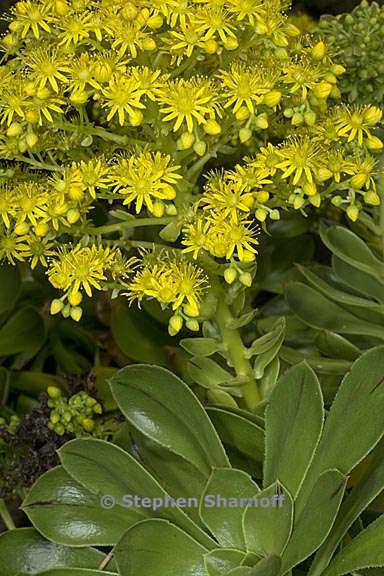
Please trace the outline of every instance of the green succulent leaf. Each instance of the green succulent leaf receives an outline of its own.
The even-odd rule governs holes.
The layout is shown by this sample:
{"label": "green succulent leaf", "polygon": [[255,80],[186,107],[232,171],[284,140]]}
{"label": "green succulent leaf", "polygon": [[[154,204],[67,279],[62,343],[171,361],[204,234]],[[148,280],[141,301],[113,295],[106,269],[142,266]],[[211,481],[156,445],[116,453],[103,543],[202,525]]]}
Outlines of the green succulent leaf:
{"label": "green succulent leaf", "polygon": [[384,337],[384,332],[381,326],[371,323],[359,318],[327,298],[313,288],[300,282],[295,282],[288,286],[286,292],[287,301],[292,309],[302,321],[311,326],[319,329],[323,329],[344,334],[356,334],[376,337],[383,341]]}
{"label": "green succulent leaf", "polygon": [[0,267],[0,284],[1,288],[0,293],[0,315],[12,309],[19,295],[21,287],[21,280],[19,268],[10,264],[2,263]]}
{"label": "green succulent leaf", "polygon": [[44,538],[33,528],[20,528],[15,530],[8,531],[0,535],[0,572],[2,576],[17,576],[38,575],[42,572],[55,568],[72,568],[78,570],[83,568],[92,569],[97,569],[105,558],[105,554],[93,548],[73,548],[52,543]]}
{"label": "green succulent leaf", "polygon": [[[213,470],[202,497],[200,505],[200,515],[207,528],[212,532],[219,543],[225,547],[234,547],[245,551],[245,542],[242,519],[247,499],[251,499],[259,492],[259,488],[249,475],[242,471],[234,469],[228,468],[226,469],[217,469]],[[241,499],[245,500],[243,505]]]}
{"label": "green succulent leaf", "polygon": [[[160,517],[171,521],[180,526],[205,545],[211,547],[213,542],[179,507],[165,502],[173,502],[171,498],[161,486],[137,460],[120,448],[110,443],[101,440],[91,439],[80,439],[70,441],[59,450],[59,455],[62,463],[67,472],[93,494],[100,498],[100,506],[106,506],[105,501],[113,510],[116,506],[124,513],[129,524],[133,524],[140,519]],[[147,503],[139,506],[131,505],[131,497],[145,498]],[[155,510],[154,502],[159,503]]]}
{"label": "green succulent leaf", "polygon": [[43,318],[35,308],[31,307],[26,307],[17,311],[0,329],[0,356],[7,356],[19,353],[28,353],[33,354],[38,352],[44,342],[45,336],[45,330]]}
{"label": "green succulent leaf", "polygon": [[374,447],[384,434],[383,423],[384,401],[384,345],[372,349],[362,355],[353,365],[351,370],[343,380],[325,423],[323,434],[306,480],[301,497],[301,501],[305,502],[305,496],[319,477],[325,470],[337,468],[341,472],[347,475]]}
{"label": "green succulent leaf", "polygon": [[324,243],[334,254],[345,262],[381,281],[384,279],[384,263],[377,258],[363,240],[347,228],[340,226],[334,226],[330,228],[322,227],[320,231],[321,237]]}
{"label": "green succulent leaf", "polygon": [[133,509],[124,511],[118,507],[111,509],[103,508],[100,503],[100,498],[75,481],[62,467],[57,467],[43,474],[29,492],[22,505],[23,509],[35,527],[46,537],[55,542],[68,546],[109,545],[115,544],[129,526],[143,517]]}
{"label": "green succulent leaf", "polygon": [[384,566],[384,515],[382,515],[376,521],[372,523],[349,543],[342,550],[335,558],[328,568],[323,574],[326,576],[340,576],[352,573],[365,568],[379,567]]}
{"label": "green succulent leaf", "polygon": [[227,467],[229,462],[218,436],[214,428],[202,406],[190,389],[177,376],[166,370],[156,366],[135,365],[120,370],[111,380],[112,391],[118,405],[130,423],[142,433],[168,450],[175,453],[187,460],[208,477],[211,472],[212,467]]}
{"label": "green succulent leaf", "polygon": [[140,522],[128,530],[116,547],[115,552],[115,557],[120,576],[161,576],[167,576],[171,574],[187,576],[208,576],[204,562],[204,556],[208,550],[176,526],[164,520],[153,519]]}
{"label": "green succulent leaf", "polygon": [[370,297],[381,303],[384,303],[384,283],[368,274],[345,262],[341,259],[334,255],[332,259],[332,265],[335,275],[348,287],[352,288],[366,297]]}
{"label": "green succulent leaf", "polygon": [[276,556],[270,556],[259,561],[255,566],[251,567],[245,567],[236,568],[225,575],[226,576],[279,576],[281,568],[281,559]]}
{"label": "green succulent leaf", "polygon": [[[243,523],[246,545],[247,550],[252,552],[260,556],[275,555],[281,555],[286,546],[291,534],[293,522],[294,508],[292,498],[282,485],[275,483],[257,494],[258,506],[249,505],[244,513],[243,518]],[[267,505],[263,506],[263,500]]]}
{"label": "green succulent leaf", "polygon": [[303,363],[290,369],[279,381],[271,395],[269,404],[266,411],[266,451],[264,471],[264,486],[269,486],[278,480],[295,499],[311,462],[322,432],[324,413],[321,389],[317,377],[307,364]]}
{"label": "green succulent leaf", "polygon": [[361,352],[355,345],[339,334],[326,330],[322,330],[316,338],[316,345],[322,353],[333,358],[338,358],[353,361],[357,359],[360,356]]}
{"label": "green succulent leaf", "polygon": [[285,550],[282,556],[283,562],[283,573],[300,563],[313,554],[324,541],[328,535],[335,520],[346,487],[347,477],[336,470],[328,470],[321,475],[312,490],[305,503],[305,507],[295,508],[294,522],[291,537]]}
{"label": "green succulent leaf", "polygon": [[41,572],[37,576],[118,576],[117,572],[112,572],[103,570],[99,570],[72,568],[55,568],[47,571]]}
{"label": "green succulent leaf", "polygon": [[281,336],[285,329],[285,318],[280,318],[276,322],[271,331],[256,339],[252,344],[247,351],[246,356],[248,359],[255,355],[259,355],[267,352],[277,344]]}
{"label": "green succulent leaf", "polygon": [[214,389],[224,385],[233,383],[234,379],[233,375],[222,367],[216,362],[210,358],[195,356],[189,360],[187,367],[189,375],[196,383],[205,388]]}
{"label": "green succulent leaf", "polygon": [[206,570],[209,576],[222,576],[231,570],[240,566],[245,558],[247,557],[247,553],[238,549],[228,548],[218,548],[207,553],[204,558]]}
{"label": "green succulent leaf", "polygon": [[198,356],[203,357],[212,355],[217,352],[221,350],[221,344],[213,338],[187,338],[180,341],[180,345],[189,353],[194,356]]}

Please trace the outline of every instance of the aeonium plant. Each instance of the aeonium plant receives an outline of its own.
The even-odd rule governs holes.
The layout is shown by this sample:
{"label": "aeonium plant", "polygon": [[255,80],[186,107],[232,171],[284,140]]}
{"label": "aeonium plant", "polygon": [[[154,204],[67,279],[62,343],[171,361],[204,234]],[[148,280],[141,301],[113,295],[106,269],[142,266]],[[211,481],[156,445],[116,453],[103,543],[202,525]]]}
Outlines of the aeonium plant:
{"label": "aeonium plant", "polygon": [[[255,375],[251,361],[254,349],[246,347],[238,330],[251,320],[246,295],[255,274],[260,228],[267,232],[269,222],[279,220],[289,209],[307,213],[330,202],[345,212],[351,221],[375,212],[381,201],[374,182],[378,169],[375,155],[384,145],[374,133],[383,113],[374,105],[348,107],[341,100],[337,83],[346,68],[332,61],[326,44],[303,34],[286,18],[287,3],[282,0],[162,1],[25,0],[17,3],[1,43],[3,50],[0,85],[0,117],[3,128],[0,145],[2,159],[0,202],[1,221],[0,256],[12,263],[29,262],[31,268],[45,266],[49,281],[60,293],[51,303],[51,313],[81,320],[83,299],[106,289],[139,305],[153,299],[169,312],[169,333],[174,337],[184,326],[193,333],[203,329],[203,338],[193,347],[198,370],[209,375],[205,384],[213,400],[254,409],[262,399],[256,380],[264,374],[259,365]],[[222,356],[219,364],[205,357],[215,352]]]}

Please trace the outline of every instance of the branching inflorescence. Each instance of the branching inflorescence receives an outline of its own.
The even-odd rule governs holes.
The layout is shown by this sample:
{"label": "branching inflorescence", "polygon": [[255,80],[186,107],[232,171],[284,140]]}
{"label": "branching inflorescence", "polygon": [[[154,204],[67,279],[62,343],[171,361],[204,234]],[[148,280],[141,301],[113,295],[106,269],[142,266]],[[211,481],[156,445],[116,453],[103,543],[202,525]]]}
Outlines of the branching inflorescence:
{"label": "branching inflorescence", "polygon": [[[174,336],[185,323],[192,330],[199,330],[204,298],[220,276],[230,285],[251,285],[260,229],[289,209],[305,212],[331,201],[355,222],[361,212],[381,204],[374,180],[377,170],[375,155],[384,145],[374,133],[383,113],[374,105],[347,106],[342,103],[337,81],[346,69],[331,59],[326,44],[303,34],[287,19],[284,0],[176,0],[38,0],[17,2],[1,46],[5,52],[0,70],[1,171],[0,204],[1,221],[0,256],[12,263],[25,261],[46,268],[50,282],[63,294],[52,302],[51,311],[80,320],[82,296],[109,289],[141,304],[144,299],[155,299],[171,311],[169,330]],[[140,240],[134,230],[156,225],[154,241]]]}

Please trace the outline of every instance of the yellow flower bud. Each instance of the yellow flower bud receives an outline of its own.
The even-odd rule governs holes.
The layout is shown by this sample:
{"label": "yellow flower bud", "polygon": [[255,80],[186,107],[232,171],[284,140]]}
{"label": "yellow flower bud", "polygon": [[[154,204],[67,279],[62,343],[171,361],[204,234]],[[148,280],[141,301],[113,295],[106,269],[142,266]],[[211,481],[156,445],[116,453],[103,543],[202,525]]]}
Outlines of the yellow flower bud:
{"label": "yellow flower bud", "polygon": [[251,274],[247,272],[244,272],[240,274],[239,279],[241,283],[247,287],[251,287],[252,285],[252,278]]}
{"label": "yellow flower bud", "polygon": [[157,217],[161,218],[164,214],[165,210],[165,206],[164,203],[159,200],[160,201],[155,201],[153,204],[152,214],[156,217]]}
{"label": "yellow flower bud", "polygon": [[177,334],[182,329],[183,323],[183,319],[180,315],[176,314],[170,318],[169,323],[168,330],[171,336],[173,336]]}
{"label": "yellow flower bud", "polygon": [[8,128],[6,132],[7,136],[9,137],[13,137],[21,135],[23,131],[23,128],[21,124],[17,122],[13,122]]}
{"label": "yellow flower bud", "polygon": [[269,200],[270,196],[269,192],[267,191],[259,191],[255,193],[255,197],[257,201],[261,203],[265,203]]}
{"label": "yellow flower bud", "polygon": [[243,106],[239,108],[235,114],[236,119],[239,121],[245,121],[249,118],[250,114],[250,113],[247,107],[245,106]]}
{"label": "yellow flower bud", "polygon": [[62,311],[63,307],[64,309],[64,304],[61,300],[57,299],[54,299],[51,303],[50,309],[50,313],[53,315],[55,315]]}
{"label": "yellow flower bud", "polygon": [[77,291],[75,292],[71,292],[68,297],[68,300],[71,305],[75,307],[79,305],[82,302],[83,298],[81,292]]}
{"label": "yellow flower bud", "polygon": [[292,23],[288,23],[287,25],[286,23],[285,30],[286,32],[289,36],[294,37],[301,35],[301,33],[300,29],[293,24]]}
{"label": "yellow flower bud", "polygon": [[228,37],[224,42],[224,46],[227,50],[231,51],[235,50],[239,47],[239,43],[236,37]]}
{"label": "yellow flower bud", "polygon": [[375,206],[380,206],[381,202],[380,196],[375,192],[373,191],[369,191],[365,193],[364,198],[365,202],[370,205]]}
{"label": "yellow flower bud", "polygon": [[367,140],[366,144],[369,149],[374,151],[376,150],[380,150],[382,149],[384,145],[382,141],[378,137],[371,135]]}
{"label": "yellow flower bud", "polygon": [[360,189],[365,186],[368,180],[368,175],[364,173],[359,173],[357,174],[351,178],[351,184],[354,188],[359,189]]}
{"label": "yellow flower bud", "polygon": [[327,73],[325,77],[324,76],[325,81],[329,82],[330,84],[335,85],[337,83],[337,79],[335,75],[330,72],[328,73]]}
{"label": "yellow flower bud", "polygon": [[255,24],[254,31],[255,33],[260,35],[264,35],[268,33],[268,27],[265,23],[260,20],[259,20],[256,25]]}
{"label": "yellow flower bud", "polygon": [[74,92],[73,92],[70,97],[70,101],[74,106],[78,106],[82,105],[86,103],[88,99],[88,95],[86,91],[82,90],[78,90]]}
{"label": "yellow flower bud", "polygon": [[148,19],[146,24],[153,30],[157,30],[161,28],[163,24],[163,19],[161,15],[159,14],[157,14],[152,16]]}
{"label": "yellow flower bud", "polygon": [[270,212],[269,217],[273,220],[280,220],[280,213],[278,209],[275,209]]}
{"label": "yellow flower bud", "polygon": [[70,199],[76,201],[80,201],[84,196],[84,187],[82,183],[81,182],[77,182],[70,185],[70,187],[68,191],[68,195]]}
{"label": "yellow flower bud", "polygon": [[39,138],[38,137],[35,133],[28,133],[25,138],[28,148],[33,148],[37,143]]}
{"label": "yellow flower bud", "polygon": [[60,416],[57,412],[53,412],[52,414],[51,412],[50,419],[51,423],[55,425],[56,424],[60,421]]}
{"label": "yellow flower bud", "polygon": [[331,98],[336,99],[340,99],[341,97],[341,92],[339,88],[335,85],[333,85],[330,95]]}
{"label": "yellow flower bud", "polygon": [[299,112],[295,112],[293,116],[291,121],[292,125],[297,126],[302,125],[304,121],[304,115]]}
{"label": "yellow flower bud", "polygon": [[167,200],[173,200],[175,199],[177,194],[175,188],[172,187],[174,186],[169,185],[165,185],[162,190],[163,198]]}
{"label": "yellow flower bud", "polygon": [[148,51],[152,51],[156,49],[156,43],[154,39],[149,37],[147,37],[143,39],[142,44],[143,50]]}
{"label": "yellow flower bud", "polygon": [[268,211],[262,208],[258,208],[255,213],[255,216],[258,221],[263,222],[265,221],[268,215]]}
{"label": "yellow flower bud", "polygon": [[329,82],[323,81],[318,84],[315,87],[313,91],[316,97],[323,100],[327,99],[330,94],[332,90],[332,86]]}
{"label": "yellow flower bud", "polygon": [[356,222],[359,216],[359,211],[358,207],[354,205],[350,205],[347,209],[347,214],[351,221]]}
{"label": "yellow flower bud", "polygon": [[221,127],[218,122],[212,119],[210,119],[204,124],[203,128],[206,133],[210,135],[215,136],[221,133]]}
{"label": "yellow flower bud", "polygon": [[322,167],[318,169],[318,171],[317,176],[320,182],[324,182],[329,179],[332,178],[333,174],[329,169],[325,167]]}
{"label": "yellow flower bud", "polygon": [[267,129],[269,126],[267,114],[263,113],[256,117],[255,122],[255,126],[260,129],[263,130]]}
{"label": "yellow flower bud", "polygon": [[317,116],[315,112],[311,110],[310,110],[304,113],[304,119],[305,123],[309,126],[314,126],[316,122],[317,118]]}
{"label": "yellow flower bud", "polygon": [[37,111],[33,110],[27,110],[25,114],[25,120],[30,124],[34,124],[38,122],[39,120],[39,115]]}
{"label": "yellow flower bud", "polygon": [[49,229],[49,228],[48,224],[44,222],[40,222],[34,227],[34,231],[35,233],[38,237],[42,237],[46,235],[48,233]]}
{"label": "yellow flower bud", "polygon": [[178,215],[177,214],[177,209],[175,205],[173,204],[167,204],[165,210],[167,215],[172,216]]}
{"label": "yellow flower bud", "polygon": [[66,0],[55,0],[54,9],[56,14],[60,16],[64,16],[68,14],[69,10],[69,7],[65,1]]}
{"label": "yellow flower bud", "polygon": [[66,218],[69,224],[74,224],[79,220],[81,215],[78,209],[71,209],[67,211]]}
{"label": "yellow flower bud", "polygon": [[312,183],[306,182],[303,188],[306,195],[309,196],[315,196],[317,193],[317,188],[315,183],[313,181]]}
{"label": "yellow flower bud", "polygon": [[341,196],[337,195],[332,198],[331,202],[334,206],[339,207],[343,204],[343,198]]}
{"label": "yellow flower bud", "polygon": [[224,272],[224,278],[227,283],[227,284],[231,285],[235,281],[237,277],[237,273],[236,269],[232,267],[228,267]]}
{"label": "yellow flower bud", "polygon": [[47,86],[43,87],[41,87],[36,90],[36,95],[40,100],[44,100],[48,99],[51,95],[51,92]]}
{"label": "yellow flower bud", "polygon": [[180,137],[178,141],[178,145],[179,149],[184,150],[190,149],[193,145],[195,141],[195,137],[193,133],[188,132],[184,132]]}
{"label": "yellow flower bud", "polygon": [[55,399],[61,397],[62,393],[60,389],[56,386],[48,386],[47,391],[48,394],[50,398]]}
{"label": "yellow flower bud", "polygon": [[204,48],[207,53],[211,55],[215,54],[217,51],[219,47],[219,45],[217,41],[213,38],[211,38],[204,43]]}
{"label": "yellow flower bud", "polygon": [[249,262],[254,262],[256,258],[256,254],[248,250],[244,250],[243,253],[241,260],[242,262],[251,263]]}
{"label": "yellow flower bud", "polygon": [[95,426],[95,422],[90,418],[84,418],[83,420],[82,418],[81,424],[85,431],[87,432],[91,432],[94,430]]}
{"label": "yellow flower bud", "polygon": [[321,204],[321,198],[320,194],[316,194],[314,195],[309,197],[309,202],[314,206],[318,208]]}
{"label": "yellow flower bud", "polygon": [[245,143],[251,139],[252,137],[252,131],[248,128],[241,128],[239,131],[239,135],[240,141],[241,143]]}
{"label": "yellow flower bud", "polygon": [[313,59],[317,61],[319,61],[323,59],[326,54],[327,49],[325,44],[323,41],[319,41],[315,46],[313,46],[311,53]]}
{"label": "yellow flower bud", "polygon": [[204,155],[206,151],[207,147],[206,143],[202,141],[199,141],[194,144],[193,148],[197,155],[198,154],[200,156],[204,156]]}
{"label": "yellow flower bud", "polygon": [[377,124],[381,119],[383,114],[381,110],[379,108],[375,106],[370,106],[364,111],[363,116],[363,118],[366,123],[371,126],[373,126]]}
{"label": "yellow flower bud", "polygon": [[28,234],[30,227],[30,226],[27,222],[23,222],[15,226],[14,231],[16,235],[23,235]]}
{"label": "yellow flower bud", "polygon": [[337,76],[339,76],[345,74],[346,70],[346,68],[340,64],[333,64],[331,68],[331,72]]}
{"label": "yellow flower bud", "polygon": [[269,107],[273,108],[279,104],[282,98],[282,94],[280,91],[274,90],[268,93],[264,96],[263,103],[267,105]]}
{"label": "yellow flower bud", "polygon": [[134,3],[130,2],[126,2],[126,3],[120,12],[123,18],[129,21],[130,21],[134,20],[137,16],[138,12],[138,10]]}
{"label": "yellow flower bud", "polygon": [[201,329],[200,328],[198,321],[193,319],[191,319],[186,321],[186,325],[189,330],[197,332]]}
{"label": "yellow flower bud", "polygon": [[25,138],[23,138],[19,140],[18,144],[18,148],[21,153],[24,153],[28,148],[27,143]]}
{"label": "yellow flower bud", "polygon": [[131,126],[135,127],[140,126],[143,122],[144,117],[143,113],[139,110],[135,110],[130,113],[129,114],[129,122]]}
{"label": "yellow flower bud", "polygon": [[302,208],[305,203],[305,202],[304,198],[300,196],[296,196],[294,199],[293,204],[294,209],[298,210]]}
{"label": "yellow flower bud", "polygon": [[77,322],[79,322],[82,316],[82,312],[83,312],[81,308],[77,306],[77,307],[72,308],[70,311],[70,315],[73,320]]}
{"label": "yellow flower bud", "polygon": [[196,303],[189,303],[189,302],[183,306],[184,313],[188,316],[193,317],[198,317],[200,314],[200,308],[198,304]]}

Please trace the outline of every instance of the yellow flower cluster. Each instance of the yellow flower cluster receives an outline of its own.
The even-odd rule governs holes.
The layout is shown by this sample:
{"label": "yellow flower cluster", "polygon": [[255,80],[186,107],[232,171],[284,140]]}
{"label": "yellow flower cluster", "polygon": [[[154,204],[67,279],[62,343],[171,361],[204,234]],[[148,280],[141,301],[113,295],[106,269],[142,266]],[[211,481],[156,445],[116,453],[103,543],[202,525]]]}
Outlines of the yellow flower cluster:
{"label": "yellow flower cluster", "polygon": [[200,302],[202,297],[208,288],[208,278],[202,269],[194,264],[172,254],[165,253],[153,258],[153,256],[143,261],[142,265],[135,275],[127,284],[128,292],[127,294],[131,302],[136,300],[140,304],[144,298],[155,299],[164,307],[171,306],[173,313],[169,321],[169,331],[172,336],[180,331],[185,321],[188,328],[194,331],[199,331]]}
{"label": "yellow flower cluster", "polygon": [[[308,210],[330,200],[356,221],[361,211],[380,204],[375,182],[378,169],[375,153],[384,147],[374,130],[381,122],[383,112],[374,106],[347,107],[340,103],[339,78],[346,70],[333,61],[325,44],[302,34],[286,15],[286,0],[19,0],[12,11],[8,30],[0,42],[4,55],[0,71],[0,258],[12,262],[29,261],[32,267],[47,266],[49,281],[65,295],[52,304],[52,311],[80,319],[82,294],[109,288],[126,291],[131,302],[151,298],[172,309],[171,333],[176,334],[184,324],[197,330],[201,301],[208,286],[203,263],[218,258],[226,281],[250,285],[258,244],[258,223],[265,227],[268,219],[278,220],[285,209]],[[144,257],[140,268],[125,254],[133,247],[148,247],[153,241],[180,242],[184,255],[180,258],[166,245],[166,252],[156,251],[157,259]],[[140,228],[156,223],[167,227],[143,238]],[[202,187],[201,175],[208,162],[207,179]]]}
{"label": "yellow flower cluster", "polygon": [[55,288],[64,291],[64,295],[59,299],[53,300],[51,306],[51,313],[56,314],[61,312],[65,318],[71,316],[74,320],[79,321],[82,315],[81,303],[83,299],[83,290],[88,296],[92,296],[92,290],[100,290],[116,279],[124,279],[132,270],[137,262],[136,258],[125,259],[118,249],[93,245],[89,247],[78,244],[70,248],[64,247],[50,263],[48,270],[48,276],[51,283]]}

